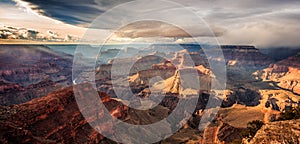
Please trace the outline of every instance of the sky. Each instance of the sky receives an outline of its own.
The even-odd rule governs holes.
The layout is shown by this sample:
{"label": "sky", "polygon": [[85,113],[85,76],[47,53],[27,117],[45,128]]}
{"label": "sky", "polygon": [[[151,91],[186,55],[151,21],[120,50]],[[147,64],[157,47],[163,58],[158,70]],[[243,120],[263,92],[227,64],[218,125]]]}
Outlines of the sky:
{"label": "sky", "polygon": [[[154,41],[158,40],[172,43],[181,42],[191,42],[194,38],[209,41],[209,39],[216,38],[222,44],[229,44],[252,45],[259,47],[273,48],[274,47],[300,47],[300,27],[300,0],[206,0],[173,0],[172,2],[180,6],[167,5],[163,5],[159,2],[144,0],[140,0],[139,5],[128,5],[129,0],[51,0],[44,1],[37,0],[0,0],[0,34],[2,39],[18,39],[36,41],[60,41],[64,42],[81,40],[84,41],[96,41],[100,38],[97,34],[104,36],[114,31],[114,35],[110,38],[111,42],[142,41]],[[157,21],[146,21],[133,23],[120,28],[113,25],[121,22],[127,24],[129,19],[133,17],[138,17],[142,19],[149,17],[156,14],[169,15],[175,23],[180,23],[185,29],[168,23]],[[204,25],[203,27],[197,25],[197,20],[194,15],[190,15],[184,12],[186,10],[191,11],[200,18],[204,20],[214,35],[211,35]],[[93,25],[99,16],[107,14],[111,12],[105,21],[100,21],[101,25]],[[86,36],[86,30],[91,30],[94,35]],[[186,28],[193,33],[186,33]],[[119,11],[113,12],[116,6]]]}

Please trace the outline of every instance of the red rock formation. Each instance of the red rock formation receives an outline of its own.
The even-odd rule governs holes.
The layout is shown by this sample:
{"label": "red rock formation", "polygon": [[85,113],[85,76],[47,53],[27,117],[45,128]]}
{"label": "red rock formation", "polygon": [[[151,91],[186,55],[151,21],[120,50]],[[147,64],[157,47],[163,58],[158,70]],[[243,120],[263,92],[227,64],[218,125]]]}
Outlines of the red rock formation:
{"label": "red rock formation", "polygon": [[257,71],[254,75],[264,80],[270,80],[277,83],[277,86],[290,91],[296,94],[300,94],[300,63],[300,54],[297,54],[297,55],[290,57],[284,60],[278,62],[274,64],[272,64],[267,68],[260,71]]}
{"label": "red rock formation", "polygon": [[300,142],[300,135],[299,126],[300,120],[298,119],[294,120],[292,120],[280,121],[272,122],[265,125],[259,130],[258,130],[256,134],[253,138],[249,143],[250,144],[256,144],[275,143],[289,143],[296,144]]}
{"label": "red rock formation", "polygon": [[[32,100],[27,103],[5,107],[0,107],[0,143],[87,143],[112,142],[101,135],[90,126],[87,122],[96,122],[104,117],[104,109],[100,109],[100,102],[95,101],[83,101],[86,102],[90,102],[82,110],[93,114],[84,118],[81,112],[78,108],[73,91],[73,87],[68,87],[51,93],[44,97]],[[139,125],[151,124],[159,121],[166,117],[169,113],[169,109],[162,106],[158,106],[153,109],[145,111],[130,109],[119,101],[110,98],[110,96],[102,92],[98,92],[101,99],[107,110],[110,112],[111,116],[128,123]],[[77,100],[85,99],[89,100],[90,94],[94,91],[92,86],[87,84],[73,86],[77,89],[80,89],[77,96]],[[103,131],[109,134],[113,134],[114,132],[112,123],[103,123],[98,125]]]}
{"label": "red rock formation", "polygon": [[273,62],[273,60],[266,55],[259,52],[259,50],[252,46],[232,46],[228,45],[230,46],[221,46],[221,47],[223,51],[224,57],[228,66],[230,67],[243,68],[258,68],[262,67],[267,66]]}
{"label": "red rock formation", "polygon": [[46,79],[36,84],[33,84],[26,87],[20,85],[15,83],[0,82],[1,83],[0,90],[0,105],[5,106],[11,105],[13,104],[26,102],[32,100],[32,99],[41,97],[47,94],[52,91],[54,91],[62,87],[58,84],[48,79]]}
{"label": "red rock formation", "polygon": [[[0,108],[1,120],[0,125],[0,139],[1,143],[96,143],[106,139],[99,134],[92,128],[88,125],[87,120],[84,119],[77,106],[73,92],[73,86],[68,88],[51,93],[44,97],[39,99],[35,99],[29,102],[23,104]],[[122,119],[126,116],[128,110],[125,106],[118,102],[109,98],[109,96],[104,93],[98,93],[103,102],[114,117]],[[91,90],[89,86],[85,85],[81,85],[76,88],[83,88],[87,93]],[[111,130],[108,126],[108,131]]]}

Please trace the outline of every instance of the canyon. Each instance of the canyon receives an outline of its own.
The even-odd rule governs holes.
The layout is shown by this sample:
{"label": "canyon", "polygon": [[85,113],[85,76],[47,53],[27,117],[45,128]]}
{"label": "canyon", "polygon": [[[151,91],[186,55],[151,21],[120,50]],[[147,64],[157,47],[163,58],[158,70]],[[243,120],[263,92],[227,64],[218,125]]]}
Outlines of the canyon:
{"label": "canyon", "polygon": [[[211,90],[211,83],[216,74],[210,68],[207,58],[202,50],[196,45],[182,45],[183,49],[172,49],[172,45],[153,45],[141,50],[134,55],[129,55],[137,50],[133,47],[120,51],[124,52],[114,59],[109,58],[120,52],[119,50],[105,51],[110,56],[99,57],[95,70],[96,87],[84,83],[72,84],[72,72],[73,56],[58,51],[54,51],[43,45],[0,45],[0,62],[1,66],[0,71],[0,143],[113,143],[115,142],[103,136],[90,126],[87,122],[94,122],[101,118],[101,110],[93,107],[89,110],[99,115],[95,117],[85,118],[79,109],[74,94],[74,88],[82,89],[82,93],[80,98],[84,99],[92,91],[97,91],[100,98],[113,117],[124,122],[140,125],[155,123],[168,116],[176,107],[182,93],[189,95],[198,95],[194,98],[197,103],[196,108],[186,124],[172,136],[158,143],[229,143],[237,139],[242,139],[241,132],[247,127],[247,123],[256,120],[260,120],[267,124],[256,135],[252,143],[260,141],[260,136],[265,137],[264,129],[278,125],[273,121],[279,116],[281,112],[298,106],[300,101],[299,93],[300,55],[294,55],[282,60],[278,61],[261,52],[253,46],[239,46],[229,45],[220,47],[224,55],[227,73],[227,79],[226,88],[220,97],[210,99],[210,95],[216,95],[220,92]],[[149,105],[158,102],[158,105],[148,110],[138,110],[127,106],[115,91],[114,86],[122,88],[128,86],[134,95],[140,98],[150,99]],[[216,107],[206,107],[209,100],[222,102],[218,108],[219,112],[215,115],[211,124],[201,131],[197,129],[204,111],[211,111]],[[84,64],[84,58],[73,61],[78,66],[82,66],[83,71],[77,71],[83,77],[87,77]],[[114,133],[110,125],[100,125],[109,133]],[[185,75],[197,74],[192,80],[184,81]],[[297,119],[292,122],[281,122],[287,127],[292,127],[291,123],[298,123]],[[128,70],[128,76],[117,75],[126,69]],[[127,67],[130,63],[134,63],[129,70]],[[99,102],[90,102],[97,107]],[[299,138],[298,133],[290,137]],[[183,84],[190,84],[189,88],[184,87]],[[159,95],[164,95],[163,99],[159,99]],[[144,56],[146,52],[151,55]],[[122,84],[127,81],[128,85]]]}
{"label": "canyon", "polygon": [[66,54],[54,52],[48,48],[42,45],[0,45],[0,84],[0,105],[5,105],[18,104],[29,101],[35,98],[42,97],[50,92],[55,90],[72,84],[71,81],[72,72],[71,70],[72,60],[72,56]]}

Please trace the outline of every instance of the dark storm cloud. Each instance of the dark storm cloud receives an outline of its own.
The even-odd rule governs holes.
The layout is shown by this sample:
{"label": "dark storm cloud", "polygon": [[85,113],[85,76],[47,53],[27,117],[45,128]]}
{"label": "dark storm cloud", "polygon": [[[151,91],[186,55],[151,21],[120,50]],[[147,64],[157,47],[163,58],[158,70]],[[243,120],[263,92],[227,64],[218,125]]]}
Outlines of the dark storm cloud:
{"label": "dark storm cloud", "polygon": [[[300,41],[298,40],[300,36],[299,30],[300,16],[300,0],[184,0],[172,0],[179,3],[185,8],[189,8],[207,21],[216,35],[218,36],[222,36],[221,42],[225,44],[252,44],[263,47],[282,46],[300,46]],[[17,1],[25,1],[30,3],[33,10],[49,17],[60,20],[64,22],[82,26],[87,26],[98,16],[116,5],[124,3],[131,0],[122,1],[124,0],[49,0],[45,1],[39,0],[14,0]],[[148,27],[129,26],[125,29],[118,31],[117,35],[121,37],[133,38],[158,36],[171,37],[188,37],[189,35],[182,31],[173,28],[163,24],[160,25],[148,23]],[[130,12],[137,11],[142,11],[139,7],[126,9],[122,12],[117,14],[126,17],[130,17]],[[100,29],[113,29],[110,24],[114,21],[122,21],[111,16],[112,18],[98,28]],[[195,25],[191,25],[191,28],[194,28],[197,36],[208,36],[199,27],[195,27]],[[151,5],[155,11],[155,7],[160,7],[159,5],[155,5],[155,1],[145,1],[145,4]],[[183,15],[174,11],[172,11],[175,16],[188,18],[191,18],[187,15]],[[170,13],[170,8],[166,8],[165,13]],[[142,14],[140,17],[144,17]],[[185,23],[190,24],[190,22]]]}
{"label": "dark storm cloud", "polygon": [[[215,21],[220,21],[228,19],[232,20],[233,19],[244,18],[256,16],[270,13],[275,12],[281,9],[288,8],[299,8],[300,2],[299,0],[244,0],[240,1],[234,0],[225,0],[227,1],[219,0],[210,1],[202,0],[187,0],[183,2],[179,0],[173,0],[185,6],[194,8],[195,10],[199,9],[200,16],[205,11],[204,17]],[[95,18],[109,9],[120,4],[125,3],[132,0],[49,0],[45,1],[39,0],[14,0],[17,1],[24,1],[30,3],[30,7],[34,10],[39,13],[62,21],[67,23],[74,24],[88,24],[94,20]],[[123,14],[126,15],[126,13]]]}
{"label": "dark storm cloud", "polygon": [[115,0],[109,1],[87,0],[14,0],[17,1],[21,1],[28,2],[31,9],[43,15],[54,18],[67,23],[74,24],[87,24],[89,23],[98,16],[104,12],[108,9],[114,6],[127,1]]}

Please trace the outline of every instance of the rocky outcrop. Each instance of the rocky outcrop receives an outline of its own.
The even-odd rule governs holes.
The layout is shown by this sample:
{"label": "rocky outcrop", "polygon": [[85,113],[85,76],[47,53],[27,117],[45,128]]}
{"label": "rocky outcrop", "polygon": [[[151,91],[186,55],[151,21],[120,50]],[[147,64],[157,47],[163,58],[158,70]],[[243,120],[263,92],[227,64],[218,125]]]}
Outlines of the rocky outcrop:
{"label": "rocky outcrop", "polygon": [[[89,103],[89,108],[83,109],[96,114],[94,116],[84,118],[78,108],[73,91],[73,87],[67,87],[53,92],[43,97],[32,100],[23,104],[15,105],[4,107],[0,107],[0,143],[114,143],[114,142],[102,136],[90,126],[87,122],[93,122],[103,118],[102,110],[97,109],[98,105],[98,102]],[[167,95],[165,99],[155,108],[146,111],[132,109],[122,104],[121,100],[111,98],[106,94],[102,92],[97,92],[105,106],[113,117],[117,118],[125,122],[137,125],[143,125],[155,123],[167,117],[176,106],[178,101],[178,97],[174,95]],[[197,136],[197,125],[193,129],[188,126],[188,127],[176,133],[177,137],[164,140],[162,143],[167,142],[176,142],[178,137],[188,140],[194,141],[196,139],[201,138],[201,136]],[[87,84],[75,85],[75,89],[80,89],[79,99],[89,97],[89,93],[93,91],[93,87]],[[204,108],[209,95],[203,96],[198,101],[197,110]],[[108,124],[100,126],[110,133],[115,133]],[[184,114],[180,112],[175,116],[180,117]],[[128,129],[125,130],[129,133],[133,133]],[[192,136],[186,134],[196,134]],[[167,125],[166,127],[172,127]]]}
{"label": "rocky outcrop", "polygon": [[230,125],[226,123],[223,123],[219,130],[218,135],[217,135],[219,140],[222,142],[226,143],[230,143],[236,140],[238,140],[242,139],[242,137],[241,133],[242,133],[244,129],[242,128],[237,128]]}
{"label": "rocky outcrop", "polygon": [[[101,135],[90,126],[87,122],[93,122],[103,118],[103,109],[98,109],[100,103],[93,101],[92,107],[88,107],[89,112],[96,113],[91,117],[86,117],[84,118],[78,108],[73,91],[73,87],[69,87],[53,92],[42,98],[36,99],[23,104],[6,107],[0,107],[0,142],[3,143],[87,143],[112,142]],[[126,122],[138,125],[142,125],[154,123],[164,118],[168,115],[169,109],[159,106],[151,110],[143,111],[131,109],[121,103],[120,101],[112,99],[106,93],[98,92],[101,99],[105,106],[112,116]],[[80,89],[79,99],[87,97],[92,90],[93,92],[93,86],[86,84],[85,84],[75,86],[75,88]],[[113,133],[113,128],[106,124],[99,126],[106,129],[108,133]]]}
{"label": "rocky outcrop", "polygon": [[300,143],[300,125],[299,127],[300,120],[298,119],[299,120],[294,120],[282,121],[272,122],[265,125],[260,129],[249,143],[250,144],[258,144],[273,143],[292,144],[296,144]]}
{"label": "rocky outcrop", "polygon": [[[211,81],[214,76],[212,72],[208,69],[201,65],[198,66],[189,68],[182,68],[178,70],[176,70],[174,74],[170,77],[160,82],[154,84],[152,88],[160,90],[167,92],[165,93],[170,93],[177,94],[183,92],[186,88],[190,88],[196,90],[200,92],[208,92],[210,89],[210,83]],[[195,76],[196,77],[191,77],[191,75]],[[187,81],[189,82],[184,82]]]}
{"label": "rocky outcrop", "polygon": [[[86,120],[84,119],[76,105],[75,99],[73,95],[73,88],[71,87],[50,94],[40,99],[35,99],[29,102],[20,105],[16,105],[8,107],[1,107],[1,142],[4,143],[56,143],[60,142],[65,143],[92,142],[98,142],[104,138],[100,135],[88,125]],[[107,96],[103,93],[100,95],[104,98]]]}
{"label": "rocky outcrop", "polygon": [[146,70],[138,71],[135,75],[131,76],[129,81],[133,83],[140,84],[148,84],[151,78],[158,76],[162,78],[162,79],[166,79],[169,78],[174,75],[175,72],[177,68],[171,63],[168,61],[166,61],[160,64],[156,64],[154,66],[153,64],[151,68]]}
{"label": "rocky outcrop", "polygon": [[221,46],[221,48],[223,51],[224,57],[226,61],[227,66],[229,67],[233,67],[241,69],[244,68],[261,68],[267,66],[273,62],[273,60],[269,57],[267,55],[263,54],[257,49],[253,46],[245,46],[223,45],[225,46]]}
{"label": "rocky outcrop", "polygon": [[297,54],[297,55],[290,57],[286,59],[270,65],[269,67],[264,69],[260,71],[258,71],[253,74],[257,79],[261,79],[264,81],[272,81],[279,87],[290,91],[294,93],[299,95],[300,93],[300,63],[300,54]]}
{"label": "rocky outcrop", "polygon": [[298,94],[299,96],[300,94],[300,80],[291,80],[283,81],[285,80],[281,81],[278,83],[278,85],[279,87],[290,90],[291,91],[294,93]]}
{"label": "rocky outcrop", "polygon": [[229,107],[236,103],[248,106],[256,106],[261,103],[260,102],[261,97],[259,93],[254,90],[249,89],[242,87],[234,89],[230,90],[227,90],[224,92],[223,99],[222,107]]}
{"label": "rocky outcrop", "polygon": [[35,98],[38,98],[48,94],[48,93],[56,90],[62,87],[62,86],[48,79],[46,79],[36,84],[32,84],[27,86],[27,87],[19,85],[20,84],[12,83],[0,82],[1,86],[0,87],[0,105],[5,106],[21,103],[27,102]]}

